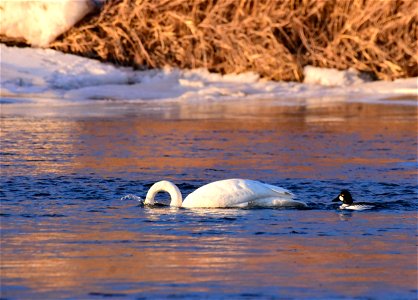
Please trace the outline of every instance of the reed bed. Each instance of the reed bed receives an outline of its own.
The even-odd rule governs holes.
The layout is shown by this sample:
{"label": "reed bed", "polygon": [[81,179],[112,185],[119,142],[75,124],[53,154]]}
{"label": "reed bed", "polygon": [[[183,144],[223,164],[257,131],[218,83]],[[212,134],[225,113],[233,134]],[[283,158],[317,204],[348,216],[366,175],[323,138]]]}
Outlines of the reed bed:
{"label": "reed bed", "polygon": [[63,51],[139,68],[160,68],[166,66],[185,68],[206,68],[213,72],[228,73],[255,72],[268,79],[291,81],[303,80],[302,69],[305,65],[343,69],[352,68],[373,74],[376,78],[387,80],[418,75],[417,36],[418,10],[415,0],[240,0],[110,0],[95,14],[91,15],[53,43],[50,47]]}

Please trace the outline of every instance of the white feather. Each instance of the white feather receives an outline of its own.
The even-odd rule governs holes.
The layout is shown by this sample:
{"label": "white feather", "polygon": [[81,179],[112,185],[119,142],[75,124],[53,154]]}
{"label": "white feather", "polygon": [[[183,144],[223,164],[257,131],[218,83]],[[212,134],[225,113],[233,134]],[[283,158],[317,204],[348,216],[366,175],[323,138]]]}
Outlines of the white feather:
{"label": "white feather", "polygon": [[371,209],[374,207],[371,205],[364,205],[360,204],[358,205],[353,204],[353,205],[342,204],[340,207],[340,209],[351,210],[355,210],[359,211],[364,210]]}

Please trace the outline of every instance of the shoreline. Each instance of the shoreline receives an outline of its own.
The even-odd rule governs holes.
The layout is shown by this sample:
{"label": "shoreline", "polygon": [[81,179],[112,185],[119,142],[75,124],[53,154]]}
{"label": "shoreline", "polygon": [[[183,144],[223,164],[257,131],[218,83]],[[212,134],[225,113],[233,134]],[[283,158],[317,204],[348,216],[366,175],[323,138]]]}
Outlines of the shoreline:
{"label": "shoreline", "polygon": [[190,70],[181,70],[173,68],[158,70],[139,71],[126,67],[116,67],[110,64],[48,49],[20,48],[8,47],[1,44],[2,58],[1,95],[3,103],[14,102],[21,102],[25,99],[31,102],[46,102],[41,99],[48,99],[55,103],[99,101],[98,100],[125,102],[170,101],[178,102],[185,101],[231,101],[239,99],[282,99],[284,104],[288,105],[304,99],[310,99],[314,102],[350,101],[353,97],[364,101],[405,102],[410,105],[415,105],[418,94],[417,83],[418,78],[411,78],[392,81],[375,81],[369,82],[363,79],[356,72],[311,68],[306,70],[311,78],[309,83],[267,81],[254,73],[222,75],[210,72],[204,69]]}

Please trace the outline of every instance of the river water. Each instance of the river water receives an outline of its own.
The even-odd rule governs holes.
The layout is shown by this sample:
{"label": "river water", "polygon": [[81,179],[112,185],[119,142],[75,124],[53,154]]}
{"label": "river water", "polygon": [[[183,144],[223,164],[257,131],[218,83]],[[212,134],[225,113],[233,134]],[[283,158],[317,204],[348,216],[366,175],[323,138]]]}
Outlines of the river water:
{"label": "river water", "polygon": [[[1,299],[332,299],[417,299],[417,107],[409,105],[335,102],[288,105],[272,100],[221,102],[165,102],[132,103],[102,102],[86,104],[1,104]],[[154,181],[167,179],[177,183],[184,196],[205,183],[226,178],[247,178],[285,187],[309,204],[309,209],[175,209],[167,207],[141,207],[132,195],[143,197]],[[349,188],[356,200],[375,203],[375,209],[358,212],[340,211],[332,200],[342,188]],[[165,195],[158,195],[160,203],[168,200]]]}

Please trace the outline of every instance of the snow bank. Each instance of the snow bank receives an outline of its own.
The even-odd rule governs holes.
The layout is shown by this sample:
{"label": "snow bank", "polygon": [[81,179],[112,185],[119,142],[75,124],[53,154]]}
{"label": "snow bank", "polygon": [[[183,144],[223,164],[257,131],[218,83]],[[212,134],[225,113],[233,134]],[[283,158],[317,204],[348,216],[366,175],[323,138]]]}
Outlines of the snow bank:
{"label": "snow bank", "polygon": [[[9,102],[24,100],[33,101],[58,101],[62,103],[68,101],[110,100],[125,101],[190,101],[245,99],[277,99],[287,105],[318,102],[353,101],[382,101],[388,103],[397,97],[396,103],[400,103],[416,105],[417,89],[417,78],[413,78],[391,82],[366,82],[355,79],[347,81],[345,75],[340,82],[333,77],[332,87],[309,83],[275,82],[260,79],[258,75],[251,73],[235,75],[226,75],[214,74],[202,69],[190,70],[166,69],[162,70],[136,71],[130,68],[118,68],[112,65],[48,49],[18,48],[1,46],[1,96]],[[332,70],[308,69],[307,74],[314,72],[317,79],[313,82],[331,83],[330,79],[325,80],[326,76],[336,77]]]}
{"label": "snow bank", "polygon": [[15,38],[23,38],[29,43],[34,46],[45,47],[58,36],[70,28],[94,8],[94,3],[90,0],[39,0],[35,1],[21,0],[14,0],[10,1],[4,0],[0,2],[1,17],[0,28],[0,34]]}

